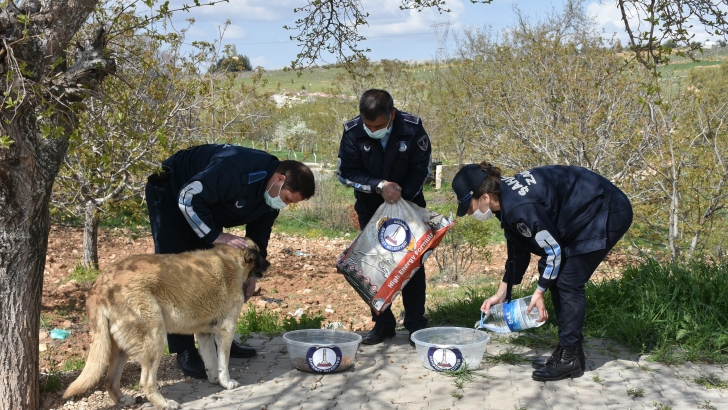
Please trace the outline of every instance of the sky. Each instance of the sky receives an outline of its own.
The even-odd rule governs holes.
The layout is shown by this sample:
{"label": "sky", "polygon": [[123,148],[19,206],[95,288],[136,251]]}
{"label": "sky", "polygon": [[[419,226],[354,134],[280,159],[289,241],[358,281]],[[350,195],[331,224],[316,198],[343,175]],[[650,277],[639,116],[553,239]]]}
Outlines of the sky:
{"label": "sky", "polygon": [[[368,26],[363,27],[360,32],[368,39],[360,43],[360,47],[372,49],[367,55],[372,60],[390,59],[422,61],[435,59],[438,50],[447,50],[452,54],[455,44],[454,39],[464,28],[490,26],[496,31],[515,25],[516,14],[513,7],[517,7],[534,21],[562,8],[564,3],[559,0],[495,0],[490,4],[472,4],[470,0],[445,0],[450,13],[439,14],[436,9],[417,10],[399,10],[402,0],[361,0],[364,10],[369,13]],[[307,0],[229,0],[229,2],[192,9],[188,12],[176,12],[173,18],[176,27],[187,27],[186,19],[194,17],[195,23],[187,33],[188,41],[204,40],[209,41],[220,40],[220,30],[228,19],[230,23],[220,43],[235,45],[238,53],[249,57],[253,67],[261,66],[268,70],[279,69],[290,65],[300,50],[296,42],[288,38],[297,32],[284,29],[283,25],[294,26],[296,19],[302,17],[302,13],[294,13],[294,8],[304,6]],[[593,16],[607,38],[615,34],[622,44],[627,43],[620,14],[613,0],[584,0],[583,5],[588,15]],[[709,39],[704,30],[696,30],[695,42]],[[193,1],[171,0],[171,6],[191,3]],[[335,59],[331,58],[326,61],[333,64]]]}

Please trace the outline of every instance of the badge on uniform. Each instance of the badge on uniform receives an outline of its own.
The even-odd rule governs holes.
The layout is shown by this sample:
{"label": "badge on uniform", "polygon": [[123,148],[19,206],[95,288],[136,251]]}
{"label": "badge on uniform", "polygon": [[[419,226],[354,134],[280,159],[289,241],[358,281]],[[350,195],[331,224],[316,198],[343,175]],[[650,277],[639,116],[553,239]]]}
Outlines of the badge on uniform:
{"label": "badge on uniform", "polygon": [[364,144],[363,147],[363,148],[365,152],[369,152],[371,148],[368,144]]}
{"label": "badge on uniform", "polygon": [[421,150],[425,151],[427,150],[429,145],[429,141],[427,135],[424,135],[417,141],[418,145],[421,149]]}
{"label": "badge on uniform", "polygon": [[405,152],[407,150],[407,146],[405,142],[401,141],[400,140],[399,147],[399,151],[401,152]]}
{"label": "badge on uniform", "polygon": [[531,237],[532,235],[530,229],[523,223],[518,223],[517,225],[517,229],[523,236],[527,237]]}

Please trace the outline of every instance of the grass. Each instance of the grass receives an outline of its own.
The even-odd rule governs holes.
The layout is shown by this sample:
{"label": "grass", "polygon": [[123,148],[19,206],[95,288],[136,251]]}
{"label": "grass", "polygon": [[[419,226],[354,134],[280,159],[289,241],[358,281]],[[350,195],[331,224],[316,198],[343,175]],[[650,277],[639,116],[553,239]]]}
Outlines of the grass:
{"label": "grass", "polygon": [[85,364],[84,359],[80,356],[73,356],[75,357],[69,359],[64,363],[63,367],[63,371],[67,371],[82,370]]}
{"label": "grass", "polygon": [[[584,330],[586,338],[606,338],[608,342],[622,344],[630,351],[650,355],[650,359],[668,364],[680,364],[687,361],[724,364],[728,362],[728,300],[728,264],[693,263],[684,265],[661,265],[654,261],[626,269],[621,278],[588,283],[586,287],[587,309]],[[470,327],[479,319],[479,309],[486,297],[495,293],[495,283],[456,290],[449,295],[438,295],[433,302],[428,302],[428,313],[432,326],[448,325]],[[546,348],[555,346],[558,340],[555,316],[543,326],[517,333],[511,343],[534,348]],[[514,287],[513,299],[532,294],[533,286],[523,286]],[[546,297],[547,309],[553,313],[550,297]],[[642,365],[639,370],[650,371],[650,367]]]}
{"label": "grass", "polygon": [[709,373],[708,376],[703,377],[699,377],[694,380],[696,384],[700,385],[709,389],[715,388],[724,389],[728,388],[728,383],[717,376],[713,373]]}
{"label": "grass", "polygon": [[724,296],[728,290],[728,265],[710,265],[703,263],[694,263],[686,265],[660,265],[654,260],[643,265],[627,269],[620,279],[587,284],[587,315],[585,329],[586,336],[614,338],[633,351],[651,354],[651,359],[675,365],[687,361],[717,363],[728,363],[728,314],[728,301]]}
{"label": "grass", "polygon": [[653,405],[655,410],[672,410],[672,407],[664,404],[660,402],[653,401]]}
{"label": "grass", "polygon": [[627,395],[632,397],[634,398],[639,397],[643,397],[644,395],[644,389],[638,389],[631,388],[627,389]]}
{"label": "grass", "polygon": [[300,318],[290,317],[281,318],[277,313],[264,309],[259,311],[253,304],[248,309],[241,314],[235,331],[244,338],[248,337],[252,333],[262,333],[270,336],[274,336],[284,332],[303,329],[321,329],[324,318],[320,313],[310,316],[304,313]]}
{"label": "grass", "polygon": [[487,356],[485,360],[491,363],[500,363],[513,365],[517,365],[524,362],[528,362],[530,359],[524,357],[515,352],[515,348],[507,348],[505,352],[495,355],[491,356]]}
{"label": "grass", "polygon": [[594,382],[598,383],[602,384],[601,383],[605,380],[601,378],[597,375],[594,375],[592,378]]}
{"label": "grass", "polygon": [[96,279],[100,272],[98,269],[88,268],[81,265],[77,265],[69,275],[67,281],[75,280],[76,282],[83,283],[93,283]]}
{"label": "grass", "polygon": [[704,403],[698,406],[698,409],[707,410],[717,410],[717,408],[709,403],[711,403],[711,401],[707,400],[705,400]]}

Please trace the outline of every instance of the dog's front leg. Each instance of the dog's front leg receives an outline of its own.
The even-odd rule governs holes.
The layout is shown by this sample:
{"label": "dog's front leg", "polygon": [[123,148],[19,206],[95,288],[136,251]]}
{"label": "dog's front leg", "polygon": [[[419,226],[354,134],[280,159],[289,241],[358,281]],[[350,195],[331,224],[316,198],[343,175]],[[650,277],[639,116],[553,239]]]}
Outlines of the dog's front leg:
{"label": "dog's front leg", "polygon": [[218,361],[218,357],[216,352],[215,337],[212,333],[198,333],[194,335],[197,339],[201,356],[205,365],[205,369],[209,382],[217,384],[219,380]]}
{"label": "dog's front leg", "polygon": [[231,380],[229,376],[229,364],[230,350],[234,335],[234,331],[236,323],[232,320],[226,320],[215,335],[215,339],[217,346],[219,379],[220,385],[226,389],[234,389],[240,386],[236,380]]}

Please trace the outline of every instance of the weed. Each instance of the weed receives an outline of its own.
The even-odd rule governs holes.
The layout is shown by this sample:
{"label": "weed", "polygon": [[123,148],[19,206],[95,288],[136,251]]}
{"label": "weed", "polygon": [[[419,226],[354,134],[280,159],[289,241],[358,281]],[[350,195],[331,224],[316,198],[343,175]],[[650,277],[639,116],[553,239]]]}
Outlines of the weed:
{"label": "weed", "polygon": [[631,388],[627,389],[627,394],[630,396],[634,398],[639,397],[643,397],[644,395],[644,389],[638,389]]}
{"label": "weed", "polygon": [[39,328],[49,327],[53,319],[53,316],[48,313],[41,313],[40,318]]}
{"label": "weed", "polygon": [[465,382],[469,382],[473,381],[475,376],[483,376],[476,373],[474,369],[470,368],[465,362],[461,367],[456,370],[450,371],[443,371],[442,374],[455,378],[455,384],[457,388],[462,389]]}
{"label": "weed", "polygon": [[659,402],[657,402],[653,401],[652,403],[655,409],[656,410],[672,410],[672,407]]}
{"label": "weed", "polygon": [[709,389],[716,388],[723,389],[728,388],[728,384],[713,373],[709,373],[707,377],[699,377],[694,380],[696,384],[700,385]]}
{"label": "weed", "polygon": [[59,391],[61,388],[61,374],[58,368],[58,364],[51,354],[50,350],[46,353],[48,356],[49,369],[47,373],[41,373],[41,378],[39,382],[39,388],[41,393],[51,393]]}
{"label": "weed", "polygon": [[240,317],[237,324],[236,331],[238,333],[244,338],[248,337],[251,333],[278,334],[283,330],[279,325],[279,317],[276,313],[265,310],[257,311],[255,305],[250,305],[249,309],[243,312]]}
{"label": "weed", "polygon": [[288,331],[303,329],[321,329],[322,323],[325,319],[320,313],[312,317],[308,317],[304,312],[298,320],[294,317],[289,317],[283,320],[283,330]]}
{"label": "weed", "polygon": [[64,371],[68,371],[81,370],[85,366],[85,362],[81,356],[74,356],[74,357],[68,360],[64,363],[63,368]]}
{"label": "weed", "polygon": [[464,396],[463,394],[456,391],[452,391],[454,392],[451,392],[451,396],[458,399],[459,400],[463,398]]}
{"label": "weed", "polygon": [[707,410],[717,410],[717,408],[716,407],[711,405],[711,401],[705,399],[704,404],[698,406],[698,409]]}
{"label": "weed", "polygon": [[91,283],[95,281],[97,277],[100,272],[98,269],[88,268],[81,265],[77,265],[70,274],[67,281],[74,280],[80,283]]}
{"label": "weed", "polygon": [[594,382],[598,383],[602,383],[604,380],[605,379],[601,379],[598,375],[594,375],[592,378]]}
{"label": "weed", "polygon": [[642,365],[638,364],[637,366],[631,366],[627,368],[630,369],[635,369],[640,370],[646,372],[653,372],[654,370],[648,366],[646,365]]}
{"label": "weed", "polygon": [[505,352],[492,356],[486,358],[487,361],[494,363],[503,363],[512,365],[516,365],[525,362],[530,360],[516,353],[514,348],[507,348]]}

